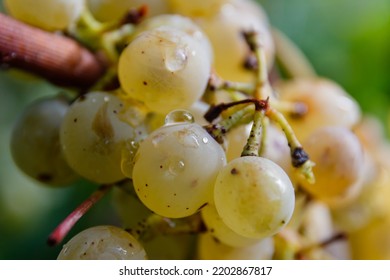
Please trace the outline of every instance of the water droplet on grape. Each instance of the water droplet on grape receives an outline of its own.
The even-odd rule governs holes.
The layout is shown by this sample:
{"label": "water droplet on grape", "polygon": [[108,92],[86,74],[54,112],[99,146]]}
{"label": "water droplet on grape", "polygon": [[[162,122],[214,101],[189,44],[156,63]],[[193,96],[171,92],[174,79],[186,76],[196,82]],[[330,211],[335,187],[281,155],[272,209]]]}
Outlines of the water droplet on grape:
{"label": "water droplet on grape", "polygon": [[176,175],[184,171],[185,165],[184,161],[182,160],[171,160],[168,166],[168,168],[169,172],[173,175]]}
{"label": "water droplet on grape", "polygon": [[203,137],[202,140],[203,143],[206,144],[210,141],[209,140],[207,137]]}
{"label": "water droplet on grape", "polygon": [[187,60],[187,54],[186,54],[184,49],[182,49],[174,48],[174,49],[167,51],[165,59],[165,67],[166,67],[168,71],[175,72],[181,70],[185,67]]}
{"label": "water droplet on grape", "polygon": [[188,123],[189,124],[194,123],[194,119],[193,115],[189,112],[185,110],[175,110],[166,115],[165,124],[168,125],[184,123]]}

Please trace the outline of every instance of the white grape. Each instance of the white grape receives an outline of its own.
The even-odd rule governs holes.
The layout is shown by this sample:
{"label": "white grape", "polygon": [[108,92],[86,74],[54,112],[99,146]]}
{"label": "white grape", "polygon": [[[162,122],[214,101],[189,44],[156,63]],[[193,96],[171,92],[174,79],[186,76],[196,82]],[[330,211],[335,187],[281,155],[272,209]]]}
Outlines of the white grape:
{"label": "white grape", "polygon": [[66,243],[63,247],[57,258],[59,260],[144,260],[148,258],[143,247],[135,237],[134,237],[128,232],[120,228],[113,226],[102,225],[89,228],[77,234]]}
{"label": "white grape", "polygon": [[215,206],[224,223],[237,233],[250,238],[263,238],[271,236],[275,234],[283,228],[289,221],[293,213],[295,201],[294,188],[289,178],[282,168],[270,160],[261,157],[247,156],[237,158],[229,162],[220,172],[216,180],[214,194]]}
{"label": "white grape", "polygon": [[17,19],[27,23],[41,28],[47,30],[61,30],[65,29],[77,20],[84,9],[84,0],[5,0],[5,5],[10,14]]}
{"label": "white grape", "polygon": [[184,217],[194,214],[203,206],[212,201],[213,185],[218,172],[227,161],[223,150],[217,142],[198,124],[184,122],[166,125],[154,131],[141,143],[136,155],[133,173],[133,179],[134,187],[141,201],[154,212],[162,216],[174,218]]}
{"label": "white grape", "polygon": [[69,164],[74,170],[82,176],[94,182],[103,183],[112,183],[125,178],[125,174],[121,171],[122,158],[125,154],[127,161],[132,161],[136,147],[132,146],[146,135],[146,130],[143,126],[141,114],[134,113],[140,111],[137,107],[129,105],[112,94],[101,92],[91,92],[76,100],[69,109],[62,124],[60,138],[62,149]]}
{"label": "white grape", "polygon": [[262,239],[256,243],[245,247],[231,247],[220,242],[216,239],[209,233],[199,235],[199,238],[197,248],[198,258],[202,260],[267,260],[272,259],[275,250],[274,246],[274,242],[271,237]]}
{"label": "white grape", "polygon": [[118,73],[121,86],[128,96],[144,103],[147,107],[153,111],[165,114],[172,110],[180,108],[185,109],[189,107],[201,97],[207,85],[211,69],[211,61],[207,50],[196,40],[186,33],[175,28],[162,26],[148,31],[143,32],[132,41],[124,50],[119,58]]}
{"label": "white grape", "polygon": [[60,140],[60,128],[69,107],[67,99],[59,97],[50,97],[48,98],[40,99],[29,105],[18,119],[13,128],[11,143],[11,152],[15,163],[24,173],[38,181],[48,185],[56,186],[57,185],[66,185],[76,180],[78,176],[69,166],[61,149]]}

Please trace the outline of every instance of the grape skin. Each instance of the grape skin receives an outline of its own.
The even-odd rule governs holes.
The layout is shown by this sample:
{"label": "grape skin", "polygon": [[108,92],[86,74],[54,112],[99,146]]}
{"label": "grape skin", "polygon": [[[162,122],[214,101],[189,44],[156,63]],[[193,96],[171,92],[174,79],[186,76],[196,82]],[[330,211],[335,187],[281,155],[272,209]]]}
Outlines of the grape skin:
{"label": "grape skin", "polygon": [[196,40],[186,33],[176,28],[164,26],[143,32],[132,41],[124,50],[121,54],[119,59],[118,70],[119,79],[121,86],[128,96],[142,102],[151,110],[159,113],[166,114],[170,111],[178,108],[187,109],[201,97],[207,85],[211,69],[211,61],[206,48]]}
{"label": "grape skin", "polygon": [[173,218],[185,217],[194,214],[203,206],[212,200],[213,185],[218,172],[226,163],[226,158],[223,150],[217,142],[199,125],[195,123],[183,123],[166,125],[154,131],[141,143],[136,155],[133,173],[133,181],[136,192],[142,202],[154,212],[162,216]]}
{"label": "grape skin", "polygon": [[79,177],[69,166],[61,149],[60,142],[60,128],[69,106],[66,100],[60,97],[50,97],[37,100],[26,108],[15,124],[13,128],[10,147],[14,162],[25,174],[46,185],[53,186],[69,185]]}
{"label": "grape skin", "polygon": [[270,160],[261,157],[247,156],[234,159],[227,164],[220,172],[217,177],[214,192],[214,199],[216,208],[219,214],[226,225],[239,234],[251,238],[264,238],[274,235],[288,223],[292,215],[294,209],[295,199],[294,189],[289,178],[282,168]]}
{"label": "grape skin", "polygon": [[131,234],[124,230],[114,226],[102,225],[89,228],[79,233],[64,245],[57,258],[59,260],[144,260],[148,258],[142,245]]}
{"label": "grape skin", "polygon": [[78,0],[5,0],[5,5],[9,13],[14,17],[19,20],[46,30],[63,30],[72,24],[80,15],[84,9],[84,1]]}

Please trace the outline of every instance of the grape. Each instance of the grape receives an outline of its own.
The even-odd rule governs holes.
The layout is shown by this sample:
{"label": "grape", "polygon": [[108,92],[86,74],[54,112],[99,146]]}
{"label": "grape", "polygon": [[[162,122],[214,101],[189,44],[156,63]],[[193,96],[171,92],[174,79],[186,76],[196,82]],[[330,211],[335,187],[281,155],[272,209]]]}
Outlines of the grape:
{"label": "grape", "polygon": [[54,30],[58,29],[61,30],[65,29],[78,19],[84,8],[84,1],[78,0],[5,0],[4,2],[7,9],[12,16],[19,20],[46,30]]}
{"label": "grape", "polygon": [[248,57],[249,51],[248,46],[242,34],[243,31],[255,31],[259,33],[260,43],[264,48],[266,56],[266,64],[269,70],[273,65],[275,49],[274,44],[269,28],[268,19],[260,6],[249,1],[234,1],[230,0],[220,10],[214,17],[200,18],[196,21],[206,34],[211,42],[214,52],[214,67],[217,74],[226,80],[244,82],[249,82],[253,81],[255,77],[252,71],[247,70],[244,65]]}
{"label": "grape", "polygon": [[165,0],[87,0],[87,4],[95,18],[99,20],[104,22],[118,20],[125,15],[126,12],[133,8],[138,8],[146,4],[148,8],[148,12],[147,16],[151,17],[160,14],[166,13],[169,11],[169,7]]}
{"label": "grape", "polygon": [[280,100],[290,102],[302,102],[307,108],[307,113],[301,116],[286,114],[286,118],[293,129],[297,137],[302,141],[315,130],[322,126],[327,126],[336,125],[351,128],[358,123],[361,117],[361,112],[358,103],[336,83],[330,80],[322,78],[315,78],[311,79],[295,79],[279,84],[276,88],[280,95]]}
{"label": "grape", "polygon": [[153,111],[165,114],[174,109],[185,109],[189,107],[201,97],[207,85],[211,67],[211,61],[206,49],[196,40],[186,33],[175,28],[164,26],[143,32],[132,41],[125,49],[120,56],[118,68],[119,80],[124,91],[131,97],[140,101],[144,102],[147,107]]}
{"label": "grape", "polygon": [[61,124],[68,109],[69,105],[65,98],[56,96],[37,100],[26,108],[15,124],[13,130],[11,140],[11,152],[15,163],[24,173],[38,181],[52,186],[63,185],[67,185],[79,178],[74,171],[70,168],[65,159],[60,146],[59,134]]}
{"label": "grape", "polygon": [[198,246],[198,258],[204,260],[264,260],[271,259],[273,255],[274,251],[274,243],[271,237],[259,240],[258,242],[252,245],[244,247],[236,248],[238,247],[231,247],[220,242],[209,233],[199,235]]}
{"label": "grape", "polygon": [[314,174],[316,179],[314,184],[310,184],[305,180],[300,180],[300,184],[302,188],[315,197],[329,203],[338,200],[347,198],[355,192],[354,186],[360,188],[360,184],[355,184],[359,179],[363,171],[364,161],[363,149],[357,137],[347,128],[338,126],[322,127],[313,132],[303,143],[303,147],[310,156],[312,161],[316,164],[313,169]]}
{"label": "grape", "polygon": [[193,17],[197,17],[212,16],[219,11],[223,4],[229,1],[225,0],[214,0],[192,1],[172,0],[168,0],[173,11],[175,13],[181,14],[187,16]]}
{"label": "grape", "polygon": [[198,124],[186,122],[178,123],[173,122],[154,131],[141,143],[136,155],[133,176],[134,187],[141,201],[154,212],[162,216],[174,218],[184,217],[194,214],[203,206],[212,200],[213,185],[218,172],[226,162],[226,158],[224,152],[217,142]]}
{"label": "grape", "polygon": [[66,115],[63,123],[61,129],[60,139],[63,151],[70,166],[78,173],[85,178],[98,183],[112,183],[125,178],[125,174],[121,170],[121,163],[123,154],[127,156],[127,161],[132,161],[132,156],[135,152],[132,146],[145,136],[146,130],[142,124],[142,114],[138,108],[134,106],[129,106],[114,95],[102,92],[90,92],[76,100],[71,106]]}
{"label": "grape", "polygon": [[250,238],[263,238],[271,236],[275,234],[288,223],[293,213],[295,200],[294,189],[289,178],[282,168],[270,160],[261,157],[247,156],[234,159],[227,164],[220,172],[216,180],[214,194],[215,205],[218,212],[224,223],[237,233]]}
{"label": "grape", "polygon": [[252,245],[259,242],[259,239],[249,238],[240,235],[235,232],[231,229],[223,222],[216,209],[214,205],[209,204],[201,210],[201,214],[204,222],[210,233],[215,238],[220,242],[231,247],[244,247]]}
{"label": "grape", "polygon": [[148,258],[142,245],[128,232],[118,227],[106,225],[102,225],[89,228],[77,234],[69,241],[63,247],[57,258],[59,260],[144,260]]}
{"label": "grape", "polygon": [[192,20],[188,17],[176,14],[163,14],[161,15],[155,16],[147,19],[141,22],[136,28],[132,36],[135,37],[139,35],[140,33],[163,26],[167,26],[172,27],[184,32],[200,43],[207,52],[211,61],[213,57],[213,52],[211,44],[207,37],[204,33],[202,29]]}

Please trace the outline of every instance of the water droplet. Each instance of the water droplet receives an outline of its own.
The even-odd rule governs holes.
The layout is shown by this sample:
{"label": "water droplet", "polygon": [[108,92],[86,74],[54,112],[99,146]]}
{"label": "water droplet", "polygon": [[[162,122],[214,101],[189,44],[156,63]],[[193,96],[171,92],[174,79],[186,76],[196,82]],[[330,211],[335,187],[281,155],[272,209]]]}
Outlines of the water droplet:
{"label": "water droplet", "polygon": [[173,48],[167,50],[165,58],[165,66],[169,72],[175,72],[183,69],[185,66],[187,62],[187,55],[185,49],[179,48]]}
{"label": "water droplet", "polygon": [[185,165],[184,161],[182,160],[178,160],[174,159],[172,160],[171,160],[168,166],[168,168],[169,172],[173,175],[177,175],[182,172],[184,171]]}
{"label": "water droplet", "polygon": [[166,115],[165,124],[168,125],[184,123],[188,123],[189,124],[194,123],[194,119],[193,115],[189,112],[185,110],[175,110]]}
{"label": "water droplet", "polygon": [[203,143],[206,144],[210,141],[209,140],[207,137],[203,137],[202,140]]}

